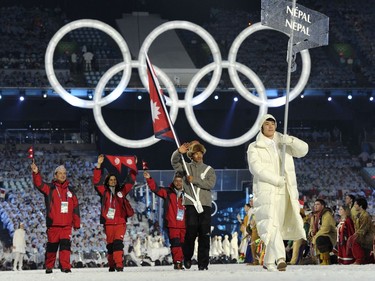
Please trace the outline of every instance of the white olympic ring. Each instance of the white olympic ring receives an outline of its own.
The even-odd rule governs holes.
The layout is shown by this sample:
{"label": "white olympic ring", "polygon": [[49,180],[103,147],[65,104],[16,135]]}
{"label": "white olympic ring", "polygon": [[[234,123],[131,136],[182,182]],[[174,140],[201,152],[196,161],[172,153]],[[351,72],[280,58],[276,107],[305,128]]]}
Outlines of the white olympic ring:
{"label": "white olympic ring", "polygon": [[214,201],[212,201],[212,204],[214,208],[213,214],[212,212],[211,216],[212,218],[215,214],[216,216],[217,210],[218,212],[218,207],[216,202]]}
{"label": "white olympic ring", "polygon": [[[187,89],[185,96],[187,106],[185,108],[186,116],[189,116],[188,120],[190,125],[201,138],[210,143],[214,145],[225,147],[230,147],[239,145],[245,142],[253,137],[259,130],[259,126],[254,126],[245,134],[240,137],[233,139],[223,139],[217,138],[211,135],[204,130],[197,121],[193,112],[192,106],[190,102],[194,93],[193,91],[188,91]],[[265,90],[263,84],[257,75],[251,70],[247,67],[236,62],[235,66],[239,71],[247,76],[253,83],[256,87],[258,91],[260,97],[264,102],[260,104],[260,108],[257,119],[255,124],[258,124],[263,116],[267,113],[267,100]],[[202,78],[210,71],[214,64],[209,64],[200,70],[198,78]],[[221,66],[229,68],[229,62],[223,62]],[[188,87],[195,88],[197,85],[191,82]],[[197,83],[200,81],[196,79],[194,82]]]}
{"label": "white olympic ring", "polygon": [[[117,73],[127,68],[127,64],[125,61],[114,66],[107,71],[105,75],[101,78],[95,91],[94,98],[93,97],[94,105],[93,111],[94,113],[94,117],[98,126],[104,135],[119,145],[126,147],[138,148],[150,146],[160,140],[152,136],[146,139],[140,140],[131,140],[123,138],[111,131],[105,122],[101,113],[101,106],[100,104],[101,94],[103,91],[105,86],[111,77]],[[173,84],[169,78],[158,68],[154,66],[154,70],[160,79],[166,86],[171,97],[172,103],[170,114],[171,119],[174,123],[177,118],[178,110],[177,104],[178,96]],[[143,146],[138,145],[142,142]]]}
{"label": "white olympic ring", "polygon": [[[192,100],[193,106],[201,103],[209,97],[214,91],[219,83],[222,70],[220,66],[221,59],[221,55],[219,47],[214,39],[206,30],[199,26],[193,23],[184,21],[171,21],[173,22],[168,22],[161,25],[152,31],[145,39],[140,49],[139,56],[139,60],[142,65],[145,64],[145,55],[148,51],[150,47],[152,42],[162,33],[171,29],[185,29],[194,32],[200,36],[207,44],[212,54],[213,59],[215,66],[213,74],[212,79],[206,89]],[[147,78],[146,67],[142,67],[139,69],[140,77],[143,85],[147,90],[148,86],[148,82]],[[181,109],[188,105],[186,101],[184,102],[180,100],[178,105]],[[194,83],[199,74],[199,71],[192,79],[191,83]],[[194,90],[188,87],[187,92]],[[169,99],[166,97],[167,103]]]}
{"label": "white olympic ring", "polygon": [[85,108],[93,108],[95,102],[81,99],[73,96],[63,88],[57,79],[53,67],[53,55],[58,42],[68,33],[76,29],[86,27],[99,29],[109,35],[118,45],[123,56],[124,61],[128,62],[127,67],[124,71],[118,86],[107,96],[101,100],[101,106],[107,105],[117,99],[121,95],[128,84],[131,76],[131,57],[129,49],[123,37],[114,29],[110,26],[102,22],[95,20],[86,19],[74,21],[64,26],[53,36],[48,45],[45,56],[45,63],[46,75],[52,87],[65,101],[74,106]]}
{"label": "white olympic ring", "polygon": [[[276,30],[257,23],[250,26],[241,32],[234,41],[230,49],[227,61],[222,61],[219,47],[211,35],[203,28],[193,23],[185,21],[173,21],[165,23],[156,28],[147,36],[140,49],[138,61],[131,61],[129,49],[125,41],[118,32],[108,25],[96,20],[85,19],[71,22],[59,29],[48,45],[45,58],[46,75],[54,90],[71,105],[84,108],[92,108],[94,112],[94,117],[98,127],[108,139],[121,146],[132,148],[148,147],[159,141],[153,136],[140,140],[131,140],[120,137],[110,130],[103,118],[101,108],[117,99],[123,93],[129,82],[132,68],[138,68],[139,76],[144,87],[148,90],[148,82],[146,69],[145,56],[154,40],[162,33],[172,29],[186,29],[199,35],[209,47],[214,61],[201,69],[194,75],[187,88],[184,100],[179,100],[176,89],[167,74],[154,65],[157,76],[165,86],[169,95],[166,99],[166,104],[170,106],[170,115],[172,122],[176,121],[179,108],[185,108],[185,113],[190,125],[197,135],[206,141],[214,145],[224,147],[231,147],[240,145],[248,141],[256,135],[259,130],[258,123],[261,117],[267,113],[268,107],[277,107],[286,103],[286,96],[268,100],[265,88],[259,77],[248,67],[236,61],[237,52],[243,41],[254,32],[265,30]],[[53,54],[58,42],[69,32],[82,27],[96,28],[104,32],[114,39],[121,51],[124,61],[107,70],[96,86],[93,101],[80,99],[73,96],[64,89],[58,81],[53,69]],[[257,118],[252,128],[242,136],[232,139],[223,139],[212,136],[203,129],[196,120],[193,107],[205,101],[215,90],[220,80],[222,68],[228,68],[231,81],[236,89],[243,98],[260,107]],[[309,78],[311,67],[311,62],[308,50],[302,50],[301,55],[303,65],[300,78],[297,84],[290,93],[290,101],[297,97],[303,90]],[[102,97],[103,92],[108,81],[120,71],[124,72],[118,85],[109,95]],[[194,97],[195,90],[200,80],[211,71],[213,71],[212,79],[206,89],[201,93]],[[247,77],[253,84],[259,96],[252,94],[241,82],[238,75],[238,71]]]}
{"label": "white olympic ring", "polygon": [[[229,51],[228,59],[229,65],[228,70],[230,79],[238,92],[239,92],[241,96],[256,105],[261,106],[264,102],[263,98],[260,99],[248,91],[241,82],[237,73],[233,67],[235,65],[237,53],[240,46],[243,41],[249,36],[253,33],[258,31],[265,30],[273,30],[275,29],[262,25],[260,23],[256,23],[245,29],[236,37]],[[290,101],[297,97],[303,90],[308,81],[310,73],[311,67],[311,63],[310,56],[308,50],[301,51],[302,65],[302,69],[300,78],[296,85],[293,89],[289,94]],[[270,107],[278,107],[284,105],[286,102],[286,97],[282,96],[271,100],[267,100],[267,105]]]}

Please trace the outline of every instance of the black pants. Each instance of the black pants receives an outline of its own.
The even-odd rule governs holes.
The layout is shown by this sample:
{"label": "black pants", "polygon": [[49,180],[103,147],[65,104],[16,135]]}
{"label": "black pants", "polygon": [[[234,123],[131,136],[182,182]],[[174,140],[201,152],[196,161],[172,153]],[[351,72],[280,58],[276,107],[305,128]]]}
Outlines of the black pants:
{"label": "black pants", "polygon": [[198,266],[207,267],[209,263],[210,238],[211,226],[211,207],[203,206],[203,213],[198,214],[194,206],[186,206],[186,232],[184,245],[183,249],[184,255],[185,260],[191,260],[194,253],[194,248],[196,237],[198,237]]}
{"label": "black pants", "polygon": [[333,246],[329,237],[327,236],[320,236],[316,238],[316,248],[322,253],[328,252],[332,251],[333,247]]}

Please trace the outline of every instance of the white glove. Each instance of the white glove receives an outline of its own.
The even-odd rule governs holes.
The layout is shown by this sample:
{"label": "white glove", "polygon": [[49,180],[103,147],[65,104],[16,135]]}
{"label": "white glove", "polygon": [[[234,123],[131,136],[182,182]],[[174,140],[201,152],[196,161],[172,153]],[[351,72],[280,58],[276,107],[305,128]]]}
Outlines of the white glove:
{"label": "white glove", "polygon": [[293,143],[293,138],[290,136],[286,134],[284,135],[283,135],[281,140],[280,142],[281,144],[290,145]]}
{"label": "white glove", "polygon": [[280,176],[278,183],[278,187],[282,188],[285,187],[286,183],[286,180],[284,176]]}

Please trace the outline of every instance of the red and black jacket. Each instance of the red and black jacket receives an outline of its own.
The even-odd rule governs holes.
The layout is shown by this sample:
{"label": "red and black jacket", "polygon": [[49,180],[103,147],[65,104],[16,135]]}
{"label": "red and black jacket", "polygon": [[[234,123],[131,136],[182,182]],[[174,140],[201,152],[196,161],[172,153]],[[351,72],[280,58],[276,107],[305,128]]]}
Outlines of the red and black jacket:
{"label": "red and black jacket", "polygon": [[[38,172],[37,174],[33,173],[33,182],[36,188],[44,195],[46,210],[46,223],[47,227],[56,226],[71,226],[76,229],[80,228],[80,215],[78,199],[73,189],[69,185],[69,181],[67,181],[60,183],[56,181],[52,181],[50,184],[43,182],[41,175]],[[68,209],[66,213],[61,213],[61,202],[68,202]]]}
{"label": "red and black jacket", "polygon": [[[102,169],[95,168],[94,171],[93,181],[94,187],[98,194],[101,198],[101,208],[100,223],[106,225],[122,224],[126,224],[127,218],[133,215],[133,211],[130,204],[126,198],[126,196],[131,190],[135,182],[137,172],[133,170],[130,170],[128,177],[124,184],[120,187],[115,190],[114,194],[111,194],[110,188],[104,185],[103,181],[101,180],[102,176]],[[115,214],[113,219],[107,217],[108,212],[109,208],[115,208]]]}
{"label": "red and black jacket", "polygon": [[[162,188],[157,186],[153,178],[148,178],[147,183],[151,191],[155,193],[158,197],[164,198],[164,226],[167,228],[186,228],[185,223],[185,207],[183,204],[183,193],[177,199],[177,194],[174,187],[173,183],[167,188]],[[177,220],[177,213],[178,209],[184,210],[184,216],[183,220]]]}

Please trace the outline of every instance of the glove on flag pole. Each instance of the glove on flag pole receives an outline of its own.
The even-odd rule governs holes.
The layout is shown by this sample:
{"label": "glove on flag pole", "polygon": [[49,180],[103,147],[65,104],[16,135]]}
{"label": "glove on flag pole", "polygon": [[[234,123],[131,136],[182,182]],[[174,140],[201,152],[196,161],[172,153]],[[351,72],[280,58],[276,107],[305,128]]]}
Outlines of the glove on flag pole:
{"label": "glove on flag pole", "polygon": [[[152,65],[146,52],[146,59],[147,71],[149,87],[151,110],[153,122],[154,133],[155,137],[160,139],[172,141],[174,140],[178,148],[181,146],[175,132],[174,128],[166,107],[162,90],[159,83]],[[198,213],[203,213],[203,208],[195,189],[194,185],[190,183],[194,198],[189,199],[193,202]],[[185,160],[183,156],[181,156],[182,162],[187,176],[189,176],[189,171],[186,164]]]}
{"label": "glove on flag pole", "polygon": [[121,156],[105,155],[105,156],[111,164],[112,165],[118,170],[119,174],[121,174],[121,170],[122,166],[123,165],[137,172],[136,160],[136,156]]}
{"label": "glove on flag pole", "polygon": [[151,108],[152,117],[154,133],[155,137],[161,139],[171,141],[175,140],[179,148],[179,144],[175,135],[174,129],[165,105],[163,92],[157,79],[156,75],[147,55],[146,54],[146,59],[147,69],[149,88]]}

